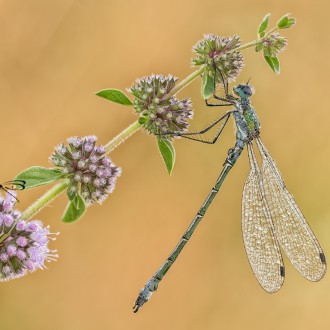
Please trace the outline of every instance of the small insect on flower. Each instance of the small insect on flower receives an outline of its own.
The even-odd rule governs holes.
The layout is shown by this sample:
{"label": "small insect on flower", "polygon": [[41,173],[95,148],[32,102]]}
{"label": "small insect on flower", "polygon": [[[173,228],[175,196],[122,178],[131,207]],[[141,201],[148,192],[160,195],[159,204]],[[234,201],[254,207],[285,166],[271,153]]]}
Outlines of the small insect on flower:
{"label": "small insect on flower", "polygon": [[50,160],[54,165],[59,167],[69,180],[68,195],[79,193],[87,205],[97,201],[100,205],[115,188],[115,183],[121,172],[121,168],[115,166],[110,158],[106,156],[106,149],[103,145],[96,146],[97,139],[96,136],[87,136],[82,138],[74,137],[67,138],[68,146],[60,144],[55,148],[55,152],[50,156]]}
{"label": "small insect on flower", "polygon": [[0,197],[0,281],[6,281],[20,277],[25,275],[29,272],[33,272],[39,268],[42,269],[46,268],[45,261],[49,262],[57,259],[56,250],[50,250],[48,247],[48,241],[57,239],[51,235],[58,235],[58,233],[51,233],[48,226],[45,227],[40,221],[36,220],[27,222],[19,219],[21,215],[20,211],[13,209],[17,200],[14,192],[7,194],[6,198]]}
{"label": "small insect on flower", "polygon": [[25,189],[26,181],[22,180],[14,180],[10,181],[0,184],[0,190],[2,190],[6,192],[8,194],[15,198],[18,203],[19,201],[16,197],[16,195],[11,193],[10,191],[17,190],[23,190]]}

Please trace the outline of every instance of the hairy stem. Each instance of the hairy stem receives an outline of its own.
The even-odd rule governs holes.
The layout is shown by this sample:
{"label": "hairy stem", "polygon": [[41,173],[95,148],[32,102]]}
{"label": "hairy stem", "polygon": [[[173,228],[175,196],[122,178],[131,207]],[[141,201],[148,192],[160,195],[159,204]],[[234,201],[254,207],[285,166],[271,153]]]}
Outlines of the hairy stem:
{"label": "hairy stem", "polygon": [[20,220],[28,220],[33,216],[39,212],[44,207],[61,194],[68,187],[68,183],[66,181],[62,181],[54,186],[43,195],[34,203],[25,210],[19,219]]}
{"label": "hairy stem", "polygon": [[142,127],[140,123],[137,121],[135,121],[129,126],[120,133],[114,138],[105,145],[106,150],[106,154],[108,154],[112,151],[117,147],[129,137],[136,132]]}
{"label": "hairy stem", "polygon": [[170,97],[174,95],[189,84],[190,83],[196,78],[201,75],[204,71],[206,67],[206,65],[203,65],[197,70],[188,76],[175,86],[168,95],[168,97]]}

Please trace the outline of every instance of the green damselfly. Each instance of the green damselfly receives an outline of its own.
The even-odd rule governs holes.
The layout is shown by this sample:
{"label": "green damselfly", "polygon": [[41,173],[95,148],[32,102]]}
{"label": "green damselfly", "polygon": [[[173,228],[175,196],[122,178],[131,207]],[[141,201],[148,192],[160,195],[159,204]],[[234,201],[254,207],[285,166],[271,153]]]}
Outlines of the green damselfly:
{"label": "green damselfly", "polygon": [[[250,101],[253,90],[249,83],[239,85],[233,88],[235,96],[228,94],[228,84],[222,79],[225,91],[225,97],[213,96],[222,103],[214,104],[206,104],[213,106],[226,106],[230,105],[235,107],[201,132],[180,134],[182,136],[190,139],[208,143],[215,143],[226,125],[230,116],[233,116],[236,126],[236,142],[234,147],[229,150],[222,170],[212,189],[190,225],[171,254],[164,263],[141,290],[133,308],[134,313],[138,311],[143,304],[148,301],[153,292],[156,291],[159,283],[175,261],[197,227],[220,188],[230,170],[235,164],[245,146],[247,146],[250,166],[250,170],[244,186],[242,200],[242,227],[244,244],[251,267],[259,283],[266,292],[273,293],[280,289],[283,283],[285,275],[285,270],[280,246],[295,268],[308,280],[317,281],[323,277],[326,271],[326,262],[324,252],[292,196],[287,189],[276,165],[260,138],[260,124]],[[218,132],[212,141],[199,140],[196,136],[205,133],[217,124],[223,122]],[[253,147],[254,142],[260,154],[262,163],[261,169],[259,168]]]}

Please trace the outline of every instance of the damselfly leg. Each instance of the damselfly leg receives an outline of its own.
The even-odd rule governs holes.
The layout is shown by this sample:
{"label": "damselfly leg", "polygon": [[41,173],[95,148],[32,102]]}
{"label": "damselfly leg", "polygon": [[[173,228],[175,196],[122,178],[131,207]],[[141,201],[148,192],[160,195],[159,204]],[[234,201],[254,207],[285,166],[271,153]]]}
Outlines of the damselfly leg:
{"label": "damselfly leg", "polygon": [[[200,142],[207,144],[213,144],[217,141],[221,134],[229,119],[230,115],[232,111],[226,112],[226,113],[202,130],[201,131],[193,132],[182,133],[178,132],[164,132],[158,135],[165,136],[179,136],[188,139]],[[219,107],[220,106],[233,106],[237,100],[234,96],[230,95],[228,91],[228,83],[223,77],[222,73],[215,66],[214,91],[213,96],[215,99],[224,101],[226,103],[217,104],[209,103],[208,100],[205,100],[207,106],[211,107],[215,106]],[[224,121],[222,125],[219,128],[217,133],[214,138],[210,140],[197,138],[196,136],[205,134],[222,121]],[[223,98],[215,94],[216,88],[216,75],[217,71],[221,77],[222,84],[225,90],[225,95]]]}

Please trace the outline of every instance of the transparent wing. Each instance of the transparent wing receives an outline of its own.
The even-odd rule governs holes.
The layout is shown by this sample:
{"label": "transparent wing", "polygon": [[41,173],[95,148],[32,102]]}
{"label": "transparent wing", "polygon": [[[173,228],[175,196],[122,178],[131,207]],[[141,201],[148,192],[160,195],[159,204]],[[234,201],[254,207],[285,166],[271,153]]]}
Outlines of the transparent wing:
{"label": "transparent wing", "polygon": [[279,246],[274,234],[274,230],[271,217],[268,206],[264,197],[261,180],[261,176],[251,144],[248,144],[248,149],[250,165],[250,172],[244,185],[242,203],[242,226],[243,238],[246,251],[250,264],[257,279],[260,284],[267,292],[272,293],[280,289],[284,280],[284,266],[282,257]]}
{"label": "transparent wing", "polygon": [[256,142],[262,158],[262,175],[267,203],[269,206],[275,230],[275,235],[284,251],[296,269],[307,279],[313,281],[318,281],[323,277],[326,271],[326,263],[324,254],[321,247],[294,199],[285,186],[280,173],[274,161],[260,139],[257,137]]}
{"label": "transparent wing", "polygon": [[25,188],[26,182],[25,180],[21,180],[15,179],[17,180],[13,180],[0,184],[3,188],[10,190],[24,190]]}

